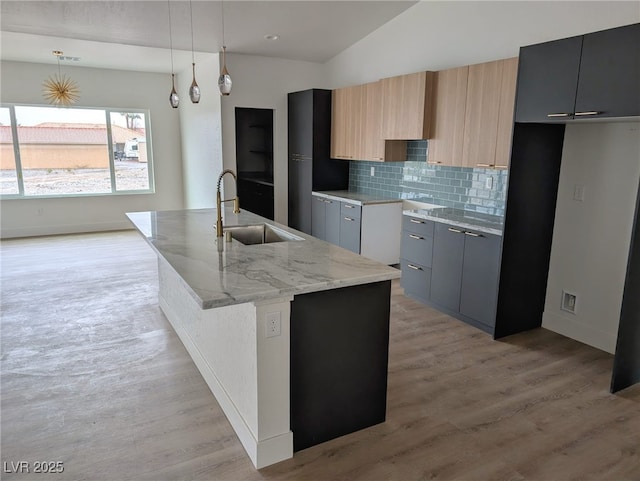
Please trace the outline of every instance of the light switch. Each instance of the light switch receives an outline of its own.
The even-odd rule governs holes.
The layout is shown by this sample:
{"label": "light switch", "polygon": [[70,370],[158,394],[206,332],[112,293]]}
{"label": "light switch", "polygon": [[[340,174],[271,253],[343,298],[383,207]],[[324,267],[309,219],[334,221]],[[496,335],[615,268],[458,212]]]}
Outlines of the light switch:
{"label": "light switch", "polygon": [[577,201],[584,201],[585,193],[585,187],[584,185],[576,184],[574,187],[574,192],[573,199]]}

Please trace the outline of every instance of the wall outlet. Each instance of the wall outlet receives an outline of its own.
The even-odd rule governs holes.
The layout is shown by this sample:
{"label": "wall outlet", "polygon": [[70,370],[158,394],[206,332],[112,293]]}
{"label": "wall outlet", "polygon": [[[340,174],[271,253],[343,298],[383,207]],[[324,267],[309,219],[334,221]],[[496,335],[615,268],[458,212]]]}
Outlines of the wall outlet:
{"label": "wall outlet", "polygon": [[265,325],[267,338],[279,336],[281,335],[281,312],[272,312],[266,314],[266,320]]}
{"label": "wall outlet", "polygon": [[562,302],[561,309],[568,312],[575,314],[576,307],[577,297],[576,295],[563,290],[562,293]]}
{"label": "wall outlet", "polygon": [[372,178],[375,174],[375,167],[372,166],[370,169],[370,176],[372,176]]}
{"label": "wall outlet", "polygon": [[42,208],[38,208],[36,213],[38,217],[39,216],[43,216],[44,214],[44,208],[40,207]]}
{"label": "wall outlet", "polygon": [[493,189],[493,178],[492,176],[488,176],[485,181],[485,188],[489,190]]}
{"label": "wall outlet", "polygon": [[585,195],[585,187],[584,185],[576,184],[574,187],[574,192],[573,199],[577,201],[584,201]]}

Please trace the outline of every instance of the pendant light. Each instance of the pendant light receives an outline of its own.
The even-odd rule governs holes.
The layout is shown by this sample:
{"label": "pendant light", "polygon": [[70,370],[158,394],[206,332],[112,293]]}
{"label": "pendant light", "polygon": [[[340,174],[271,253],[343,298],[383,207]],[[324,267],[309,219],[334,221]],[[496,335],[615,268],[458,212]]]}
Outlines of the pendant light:
{"label": "pendant light", "polygon": [[223,46],[222,45],[223,65],[220,75],[218,79],[218,85],[221,95],[226,96],[230,94],[232,87],[232,81],[228,71],[226,67],[226,50],[224,30],[224,0],[222,0],[221,3],[222,34]]}
{"label": "pendant light", "polygon": [[189,96],[193,104],[194,103],[198,103],[200,99],[201,94],[200,89],[196,81],[195,76],[195,68],[194,51],[193,28],[192,2],[193,1],[189,0],[190,13],[191,21],[191,33],[192,55],[192,69],[193,79],[191,85],[189,89]]}
{"label": "pendant light", "polygon": [[79,97],[79,90],[76,83],[72,80],[61,74],[60,65],[60,58],[63,54],[63,51],[55,50],[51,52],[57,57],[58,75],[49,77],[43,84],[43,95],[50,104],[67,106],[76,102]]}
{"label": "pendant light", "polygon": [[175,89],[175,80],[173,60],[172,34],[171,27],[171,13],[170,0],[166,0],[168,1],[169,23],[170,45],[171,65],[172,89],[169,97],[170,105],[174,108],[178,108],[179,104],[179,98]]}

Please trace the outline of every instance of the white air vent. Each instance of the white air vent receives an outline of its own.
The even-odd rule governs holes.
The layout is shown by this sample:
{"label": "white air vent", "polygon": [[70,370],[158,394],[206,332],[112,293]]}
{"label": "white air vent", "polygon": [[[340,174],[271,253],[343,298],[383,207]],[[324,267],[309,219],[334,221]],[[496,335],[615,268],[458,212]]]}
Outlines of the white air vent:
{"label": "white air vent", "polygon": [[80,61],[80,57],[65,56],[61,56],[59,57],[61,61],[69,61],[76,62]]}

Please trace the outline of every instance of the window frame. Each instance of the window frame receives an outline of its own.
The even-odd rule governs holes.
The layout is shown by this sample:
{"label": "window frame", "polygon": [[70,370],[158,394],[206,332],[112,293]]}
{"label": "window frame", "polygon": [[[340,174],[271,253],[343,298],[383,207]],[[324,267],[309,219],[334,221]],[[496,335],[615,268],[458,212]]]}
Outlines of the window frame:
{"label": "window frame", "polygon": [[[29,107],[56,108],[45,104],[7,103],[0,103],[0,108],[8,108],[11,122],[11,129],[18,187],[18,194],[4,194],[0,192],[0,199],[30,199],[90,197],[155,194],[154,163],[152,148],[150,113],[149,109],[78,106],[69,106],[64,109],[99,110],[104,111],[107,134],[107,145],[109,160],[109,169],[111,192],[32,195],[25,195],[22,165],[20,155],[20,144],[18,136],[18,128],[15,107]],[[117,190],[116,186],[115,165],[115,153],[113,147],[113,143],[111,123],[111,117],[113,113],[117,114],[126,113],[144,114],[145,138],[147,158],[148,189],[128,190]]]}

